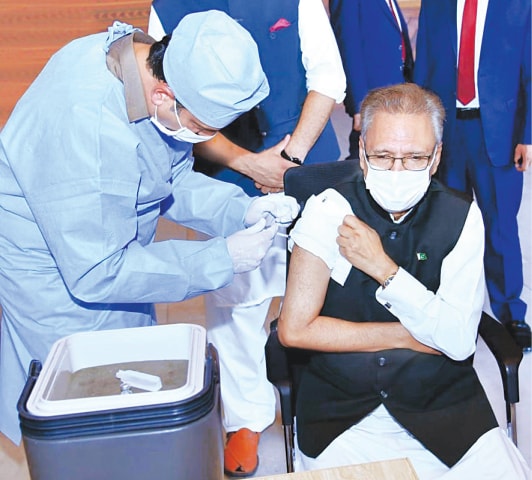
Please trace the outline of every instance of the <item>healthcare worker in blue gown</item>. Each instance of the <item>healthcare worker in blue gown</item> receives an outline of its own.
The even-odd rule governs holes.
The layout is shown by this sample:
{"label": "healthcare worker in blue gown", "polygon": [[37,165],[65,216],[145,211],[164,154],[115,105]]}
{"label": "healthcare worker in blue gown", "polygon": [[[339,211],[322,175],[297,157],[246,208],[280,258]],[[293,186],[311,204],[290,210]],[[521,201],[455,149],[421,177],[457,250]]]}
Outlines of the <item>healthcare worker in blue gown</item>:
{"label": "healthcare worker in blue gown", "polygon": [[[52,344],[61,337],[82,331],[144,326],[155,323],[153,303],[178,301],[230,284],[234,275],[258,267],[277,230],[276,222],[290,222],[298,210],[295,200],[282,194],[251,198],[236,186],[215,180],[193,171],[192,144],[207,139],[267,96],[269,88],[259,60],[256,44],[243,28],[221,11],[188,15],[165,42],[158,42],[129,25],[117,22],[106,32],[75,40],[56,53],[20,100],[0,135],[0,302],[3,314],[0,335],[0,430],[17,444],[20,440],[16,406],[31,359],[45,360]],[[154,240],[159,215],[213,236],[209,241]]]}

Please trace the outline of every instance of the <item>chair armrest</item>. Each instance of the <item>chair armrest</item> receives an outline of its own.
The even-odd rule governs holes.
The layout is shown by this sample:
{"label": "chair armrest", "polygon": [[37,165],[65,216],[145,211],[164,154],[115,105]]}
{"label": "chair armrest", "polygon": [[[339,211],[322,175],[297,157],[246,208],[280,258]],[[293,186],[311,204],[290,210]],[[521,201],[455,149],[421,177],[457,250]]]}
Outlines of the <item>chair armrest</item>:
{"label": "chair armrest", "polygon": [[281,411],[282,421],[283,425],[292,425],[296,412],[296,404],[297,392],[299,387],[301,376],[313,353],[312,351],[303,349],[285,347],[279,342],[277,327],[277,319],[271,322],[270,327],[270,332],[265,347],[266,367],[268,380],[276,387],[280,395]]}
{"label": "chair armrest", "polygon": [[523,356],[522,350],[517,345],[509,333],[504,326],[488,314],[483,312],[481,318],[479,329],[480,335],[496,359],[502,378],[505,399],[508,403],[513,404],[519,402],[519,389],[518,368]]}
{"label": "chair armrest", "polygon": [[276,385],[281,382],[290,380],[290,370],[287,349],[279,342],[277,326],[278,320],[276,319],[270,323],[270,332],[265,347],[267,375],[268,379],[272,384]]}
{"label": "chair armrest", "polygon": [[279,391],[281,408],[282,425],[293,425],[294,412],[292,412],[292,381],[287,350],[280,342],[278,338],[277,323],[277,318],[270,323],[270,332],[265,347],[267,378]]}

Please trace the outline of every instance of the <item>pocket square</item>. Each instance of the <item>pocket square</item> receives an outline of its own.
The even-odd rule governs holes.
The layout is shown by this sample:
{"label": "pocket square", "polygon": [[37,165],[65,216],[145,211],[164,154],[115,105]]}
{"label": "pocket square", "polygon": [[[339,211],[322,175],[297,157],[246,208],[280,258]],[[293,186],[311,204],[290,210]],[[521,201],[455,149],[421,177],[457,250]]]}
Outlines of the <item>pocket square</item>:
{"label": "pocket square", "polygon": [[291,24],[289,21],[284,18],[280,18],[276,23],[271,26],[270,25],[269,32],[271,33],[276,32],[282,29],[289,27]]}

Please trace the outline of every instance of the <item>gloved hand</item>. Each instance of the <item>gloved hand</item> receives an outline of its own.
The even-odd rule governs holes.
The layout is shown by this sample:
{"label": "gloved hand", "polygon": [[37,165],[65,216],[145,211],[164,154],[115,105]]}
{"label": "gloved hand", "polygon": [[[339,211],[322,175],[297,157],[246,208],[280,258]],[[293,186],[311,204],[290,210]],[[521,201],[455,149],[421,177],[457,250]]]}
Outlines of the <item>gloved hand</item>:
{"label": "gloved hand", "polygon": [[267,195],[255,198],[250,204],[246,213],[244,221],[247,226],[257,223],[261,218],[272,219],[276,223],[287,226],[295,219],[299,212],[299,206],[295,198],[286,195],[282,192]]}
{"label": "gloved hand", "polygon": [[230,256],[233,262],[233,270],[235,274],[250,271],[258,267],[270,247],[279,227],[275,223],[266,228],[266,218],[262,218],[252,226],[243,230],[238,231],[230,236],[226,238],[227,248]]}

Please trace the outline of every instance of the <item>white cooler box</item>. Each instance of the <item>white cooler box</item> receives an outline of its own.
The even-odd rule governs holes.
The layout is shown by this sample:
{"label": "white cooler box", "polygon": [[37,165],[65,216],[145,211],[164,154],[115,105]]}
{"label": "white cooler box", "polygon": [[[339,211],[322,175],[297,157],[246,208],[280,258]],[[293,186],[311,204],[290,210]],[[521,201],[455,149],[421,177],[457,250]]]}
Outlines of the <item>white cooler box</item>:
{"label": "white cooler box", "polygon": [[[219,400],[219,373],[215,348],[207,343],[204,327],[188,324],[167,325],[78,333],[57,341],[53,346],[44,364],[34,360],[31,365],[28,379],[18,404],[20,422],[30,473],[32,480],[219,480],[223,478],[223,438]],[[124,370],[132,379],[123,378]]]}

